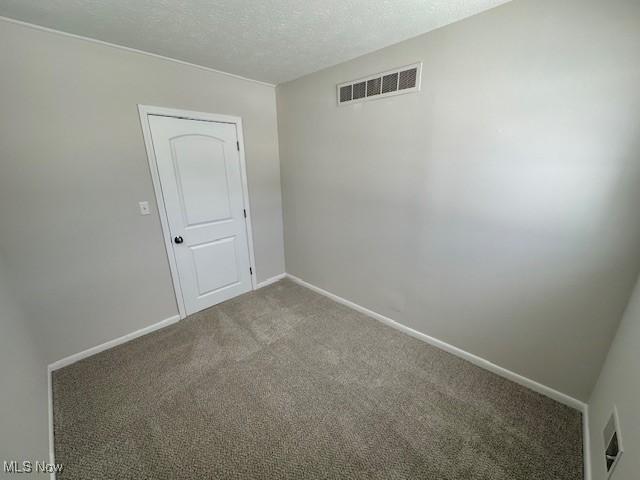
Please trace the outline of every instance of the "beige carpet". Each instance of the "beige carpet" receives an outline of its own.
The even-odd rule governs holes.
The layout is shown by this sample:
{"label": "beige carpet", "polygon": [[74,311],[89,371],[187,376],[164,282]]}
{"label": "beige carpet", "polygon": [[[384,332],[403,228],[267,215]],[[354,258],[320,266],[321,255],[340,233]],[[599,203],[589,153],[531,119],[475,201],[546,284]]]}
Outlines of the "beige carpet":
{"label": "beige carpet", "polygon": [[576,480],[582,478],[581,415],[575,411],[426,344],[286,280],[204,311],[172,326],[57,371],[54,375],[55,459],[65,465],[58,479],[90,479],[471,479]]}

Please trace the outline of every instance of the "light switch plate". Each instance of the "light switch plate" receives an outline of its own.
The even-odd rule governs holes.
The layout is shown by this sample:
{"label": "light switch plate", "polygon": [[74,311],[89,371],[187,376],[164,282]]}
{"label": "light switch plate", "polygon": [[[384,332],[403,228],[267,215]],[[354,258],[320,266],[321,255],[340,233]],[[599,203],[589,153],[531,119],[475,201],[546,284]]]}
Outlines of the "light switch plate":
{"label": "light switch plate", "polygon": [[150,210],[149,203],[148,201],[143,201],[139,202],[140,215],[148,215],[150,214]]}

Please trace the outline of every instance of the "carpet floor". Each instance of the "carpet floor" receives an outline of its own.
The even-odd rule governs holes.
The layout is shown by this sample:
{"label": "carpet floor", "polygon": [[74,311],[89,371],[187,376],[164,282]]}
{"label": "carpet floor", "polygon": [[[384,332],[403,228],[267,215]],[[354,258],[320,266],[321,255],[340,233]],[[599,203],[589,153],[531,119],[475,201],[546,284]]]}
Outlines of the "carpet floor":
{"label": "carpet floor", "polygon": [[207,479],[475,479],[582,480],[582,419],[578,412],[389,327],[285,279],[270,286],[236,298],[192,316],[183,321],[53,372],[55,456],[65,467],[57,479],[147,479],[152,480]]}

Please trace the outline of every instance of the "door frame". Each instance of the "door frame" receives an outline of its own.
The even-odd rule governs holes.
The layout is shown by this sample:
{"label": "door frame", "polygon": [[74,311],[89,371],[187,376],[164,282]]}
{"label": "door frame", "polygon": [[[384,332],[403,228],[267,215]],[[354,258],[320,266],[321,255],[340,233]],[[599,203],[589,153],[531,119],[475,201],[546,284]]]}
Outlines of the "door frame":
{"label": "door frame", "polygon": [[252,221],[246,167],[242,121],[241,117],[185,110],[138,104],[138,108],[145,146],[163,234],[163,239],[168,260],[180,318],[183,319],[187,316],[183,293],[181,288],[175,256],[169,226],[168,216],[166,211],[153,143],[148,117],[153,115],[230,124],[235,124],[239,146],[239,154],[244,206],[247,215],[245,219],[249,259],[252,270],[251,280],[252,290],[257,290],[257,274],[255,262]]}

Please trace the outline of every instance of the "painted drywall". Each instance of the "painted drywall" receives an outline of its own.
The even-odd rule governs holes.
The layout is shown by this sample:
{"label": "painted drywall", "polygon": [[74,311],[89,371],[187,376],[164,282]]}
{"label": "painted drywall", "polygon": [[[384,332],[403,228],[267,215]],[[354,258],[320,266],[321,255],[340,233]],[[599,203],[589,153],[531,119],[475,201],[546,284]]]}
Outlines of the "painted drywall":
{"label": "painted drywall", "polygon": [[[492,10],[401,43],[277,87],[279,137],[284,209],[286,269],[289,273],[404,324],[579,399],[588,399],[640,268],[640,188],[640,61],[640,2],[629,0],[515,0]],[[336,84],[419,61],[423,62],[422,92],[339,107],[336,103]]]}
{"label": "painted drywall", "polygon": [[[284,272],[280,178],[278,154],[275,93],[272,87],[161,59],[0,21],[0,44],[11,48],[0,48],[0,91],[2,96],[0,114],[0,222],[2,229],[0,244],[8,256],[27,315],[39,322],[41,347],[49,363],[178,314],[136,104],[151,105],[241,116],[244,124],[245,146],[258,282]],[[139,216],[138,201],[149,200],[153,215]]]}
{"label": "painted drywall", "polygon": [[638,283],[608,354],[601,373],[589,403],[589,421],[592,480],[607,480],[604,452],[604,444],[603,431],[616,405],[620,423],[620,430],[624,452],[610,480],[631,480],[636,478],[640,469],[640,412],[638,408],[640,401],[640,283]]}
{"label": "painted drywall", "polygon": [[[0,252],[0,381],[2,385],[0,395],[0,469],[4,467],[4,461],[32,461],[49,461],[48,450],[47,370],[42,353],[36,347],[35,336],[37,332],[28,321],[15,295],[15,289],[10,280],[12,276],[6,266],[2,252]],[[20,478],[36,478],[23,474]]]}

